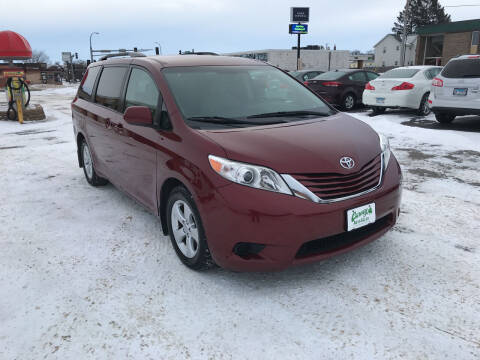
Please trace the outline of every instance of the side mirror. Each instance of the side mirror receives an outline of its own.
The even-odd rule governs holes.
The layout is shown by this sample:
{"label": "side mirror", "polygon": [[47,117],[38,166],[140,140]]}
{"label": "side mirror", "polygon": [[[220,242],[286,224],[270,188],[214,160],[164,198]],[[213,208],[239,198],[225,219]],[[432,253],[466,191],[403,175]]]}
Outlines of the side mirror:
{"label": "side mirror", "polygon": [[124,120],[128,123],[134,125],[147,126],[151,126],[153,123],[152,114],[150,108],[143,106],[131,106],[126,109],[124,116]]}

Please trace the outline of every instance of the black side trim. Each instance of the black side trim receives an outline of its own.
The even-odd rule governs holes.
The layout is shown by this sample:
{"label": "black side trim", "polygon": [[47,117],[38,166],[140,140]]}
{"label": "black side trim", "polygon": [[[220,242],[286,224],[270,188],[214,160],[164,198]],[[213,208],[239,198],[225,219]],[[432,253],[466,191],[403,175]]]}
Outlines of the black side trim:
{"label": "black side trim", "polygon": [[461,108],[447,107],[432,107],[433,108],[431,110],[435,113],[445,113],[459,115],[480,115],[480,109]]}

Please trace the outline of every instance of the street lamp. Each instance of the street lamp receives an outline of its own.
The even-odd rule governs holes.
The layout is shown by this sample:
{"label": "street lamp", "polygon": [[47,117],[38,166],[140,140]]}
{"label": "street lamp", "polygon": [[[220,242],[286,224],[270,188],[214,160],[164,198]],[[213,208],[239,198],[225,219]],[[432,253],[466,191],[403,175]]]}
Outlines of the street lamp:
{"label": "street lamp", "polygon": [[90,55],[91,61],[93,64],[93,59],[92,44],[92,35],[96,34],[100,34],[97,32],[92,32],[90,35]]}
{"label": "street lamp", "polygon": [[162,55],[162,51],[161,44],[158,42],[153,42],[159,46],[160,54],[161,55]]}

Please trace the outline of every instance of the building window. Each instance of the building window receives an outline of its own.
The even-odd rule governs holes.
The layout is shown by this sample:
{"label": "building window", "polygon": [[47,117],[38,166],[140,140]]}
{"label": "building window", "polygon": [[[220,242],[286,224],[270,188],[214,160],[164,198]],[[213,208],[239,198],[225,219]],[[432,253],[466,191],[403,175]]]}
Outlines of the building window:
{"label": "building window", "polygon": [[383,48],[383,53],[386,53],[386,47]]}
{"label": "building window", "polygon": [[398,64],[398,61],[395,61],[395,66],[399,65]]}

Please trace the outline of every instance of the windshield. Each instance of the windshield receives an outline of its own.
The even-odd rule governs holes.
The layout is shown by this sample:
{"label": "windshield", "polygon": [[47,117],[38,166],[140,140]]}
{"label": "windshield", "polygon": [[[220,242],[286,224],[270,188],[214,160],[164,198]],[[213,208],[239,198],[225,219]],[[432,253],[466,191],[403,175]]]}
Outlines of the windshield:
{"label": "windshield", "polygon": [[420,71],[419,69],[392,69],[379,76],[378,79],[401,78],[410,78]]}
{"label": "windshield", "polygon": [[312,79],[314,80],[337,80],[346,75],[346,72],[340,71],[330,71],[319,75],[316,77]]}
{"label": "windshield", "polygon": [[480,59],[460,59],[458,60],[453,60],[448,63],[445,67],[441,74],[443,76],[447,78],[480,78]]}
{"label": "windshield", "polygon": [[314,117],[330,115],[335,112],[313,93],[286,74],[276,68],[268,66],[196,66],[194,67],[175,67],[163,69],[163,73],[176,102],[188,124],[194,128],[231,127],[241,127],[303,120]]}

